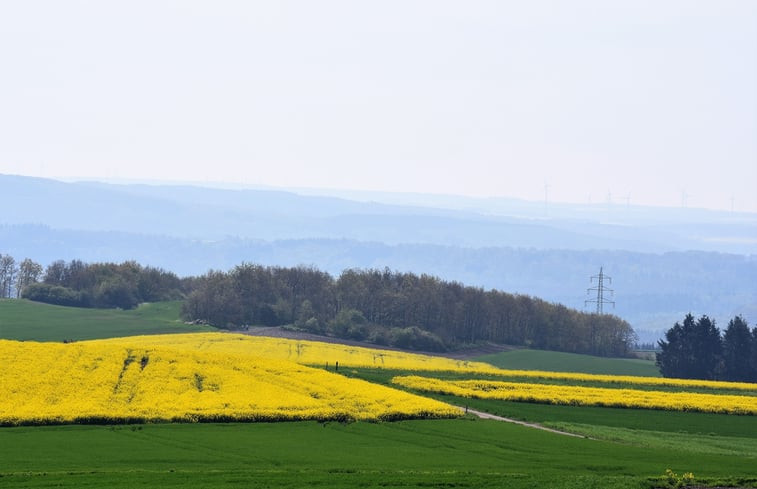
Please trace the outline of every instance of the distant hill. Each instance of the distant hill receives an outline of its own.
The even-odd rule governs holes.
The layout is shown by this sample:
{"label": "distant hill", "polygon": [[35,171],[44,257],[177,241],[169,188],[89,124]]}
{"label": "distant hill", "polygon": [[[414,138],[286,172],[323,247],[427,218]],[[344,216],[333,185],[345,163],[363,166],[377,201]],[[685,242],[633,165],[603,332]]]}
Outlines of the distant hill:
{"label": "distant hill", "polygon": [[757,257],[706,252],[673,252],[658,254],[617,251],[542,250],[509,248],[470,248],[423,244],[388,244],[350,240],[313,239],[270,241],[231,238],[207,242],[191,239],[128,233],[60,230],[28,225],[24,226],[0,226],[0,252],[20,258],[28,256],[46,265],[57,259],[81,259],[88,262],[134,259],[147,265],[158,266],[185,276],[202,274],[210,269],[227,270],[243,261],[269,265],[293,266],[303,264],[316,266],[336,276],[347,268],[384,268],[430,274],[472,285],[531,295],[583,310],[590,276],[596,274],[600,265],[613,279],[615,307],[609,311],[629,321],[643,341],[655,341],[661,329],[667,329],[689,312],[711,315],[723,327],[735,314],[743,314],[752,325],[757,317]]}
{"label": "distant hill", "polygon": [[346,268],[385,268],[431,274],[463,283],[541,297],[574,308],[583,308],[590,277],[602,266],[613,277],[617,306],[612,312],[631,322],[643,341],[652,341],[688,312],[711,315],[723,327],[734,314],[743,314],[752,325],[757,315],[757,215],[698,210],[612,205],[560,205],[511,200],[404,194],[342,193],[341,198],[273,190],[203,188],[186,186],[122,185],[65,182],[0,174],[0,192],[12,206],[0,216],[0,252],[20,258],[29,257],[47,266],[52,260],[119,261],[130,259],[185,275],[197,275],[212,269],[227,270],[243,261],[282,266],[314,265],[336,275]]}
{"label": "distant hill", "polygon": [[681,209],[677,210],[616,206],[583,206],[552,204],[540,215],[533,204],[508,200],[463,200],[443,208],[429,206],[386,204],[271,190],[236,190],[180,186],[121,185],[94,183],[67,183],[46,179],[0,175],[0,191],[6,200],[13,203],[13,212],[5,213],[0,220],[3,224],[42,224],[53,228],[92,231],[114,231],[215,241],[228,237],[270,240],[318,238],[375,241],[390,244],[417,243],[475,247],[515,247],[582,250],[611,249],[646,252],[698,250],[757,254],[757,215]]}

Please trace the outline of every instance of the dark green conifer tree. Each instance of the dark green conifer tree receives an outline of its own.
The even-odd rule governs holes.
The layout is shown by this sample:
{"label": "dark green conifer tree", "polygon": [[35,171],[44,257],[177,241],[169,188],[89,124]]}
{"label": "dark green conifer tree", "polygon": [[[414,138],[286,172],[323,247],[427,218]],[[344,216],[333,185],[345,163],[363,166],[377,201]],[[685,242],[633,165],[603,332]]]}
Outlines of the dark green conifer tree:
{"label": "dark green conifer tree", "polygon": [[724,333],[723,342],[723,380],[740,381],[746,382],[751,380],[753,376],[751,365],[752,343],[752,335],[745,320],[741,316],[737,316],[730,321]]}
{"label": "dark green conifer tree", "polygon": [[722,344],[720,333],[713,320],[704,315],[695,321],[691,314],[687,314],[682,324],[676,323],[666,334],[666,339],[658,342],[661,350],[657,355],[657,364],[663,376],[668,377],[704,379],[716,379],[721,370],[722,352]]}

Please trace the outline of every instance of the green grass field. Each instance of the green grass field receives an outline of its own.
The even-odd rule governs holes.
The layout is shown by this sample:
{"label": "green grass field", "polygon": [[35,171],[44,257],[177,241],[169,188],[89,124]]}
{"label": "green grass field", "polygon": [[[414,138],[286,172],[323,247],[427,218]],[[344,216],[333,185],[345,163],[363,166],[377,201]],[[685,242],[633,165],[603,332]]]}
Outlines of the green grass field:
{"label": "green grass field", "polygon": [[614,358],[606,358],[587,355],[539,350],[522,349],[481,356],[473,360],[486,362],[501,368],[513,369],[537,370],[602,374],[644,376],[660,377],[660,373],[653,361],[636,359]]}
{"label": "green grass field", "polygon": [[[408,388],[403,390],[424,395],[460,406],[466,406],[508,418],[544,424],[571,423],[656,431],[662,433],[680,433],[712,435],[730,437],[750,436],[757,439],[757,416],[640,409],[566,405],[553,405],[485,399],[466,398],[434,393],[421,393]],[[403,388],[390,382],[395,375],[405,375],[405,372],[382,369],[346,369],[342,372],[346,375],[397,388]],[[428,376],[448,378],[467,378],[465,374],[450,374],[446,376],[433,372]]]}
{"label": "green grass field", "polygon": [[[549,427],[582,435],[593,439],[618,445],[618,454],[622,453],[620,446],[637,449],[641,448],[683,456],[732,456],[743,461],[740,471],[730,473],[743,478],[757,474],[752,467],[757,466],[757,417],[706,413],[564,405],[552,405],[494,400],[465,398],[439,394],[423,394],[449,403],[491,413],[504,417],[536,423]],[[403,372],[378,369],[351,369],[345,374],[385,385],[391,385],[391,378]],[[706,479],[721,477],[718,471],[708,465],[686,469]],[[455,377],[461,374],[450,374],[446,377]]]}
{"label": "green grass field", "polygon": [[182,302],[178,301],[144,304],[133,310],[103,309],[91,309],[57,306],[24,300],[5,300],[0,300],[0,338],[18,340],[53,341],[62,341],[66,339],[82,340],[149,334],[207,331],[214,331],[212,327],[197,325],[186,325],[178,318]]}
{"label": "green grass field", "polygon": [[648,479],[662,474],[668,467],[677,472],[692,471],[698,476],[747,478],[754,475],[755,456],[716,454],[638,446],[562,436],[495,421],[462,419],[384,423],[320,424],[313,422],[265,424],[240,424],[75,426],[4,428],[0,430],[0,485],[5,488],[26,487],[268,487],[381,488],[450,487],[469,488],[506,487],[515,488],[632,488],[649,487]]}
{"label": "green grass field", "polygon": [[[152,487],[213,488],[217,487],[428,488],[649,488],[668,468],[678,473],[693,472],[699,484],[757,487],[757,416],[748,416],[536,404],[462,398],[433,394],[434,398],[511,418],[535,422],[592,438],[574,438],[501,422],[473,419],[410,421],[383,423],[333,423],[300,422],[244,424],[164,424],[97,426],[0,427],[0,488],[85,487]],[[185,325],[178,320],[180,302],[148,304],[131,311],[68,308],[15,300],[0,301],[0,338],[48,341],[77,340],[156,333],[207,331],[213,328]],[[651,362],[529,350],[515,351],[478,358],[502,367],[630,375],[658,375]],[[342,374],[389,385],[392,376],[408,373],[378,369],[339,369]]]}

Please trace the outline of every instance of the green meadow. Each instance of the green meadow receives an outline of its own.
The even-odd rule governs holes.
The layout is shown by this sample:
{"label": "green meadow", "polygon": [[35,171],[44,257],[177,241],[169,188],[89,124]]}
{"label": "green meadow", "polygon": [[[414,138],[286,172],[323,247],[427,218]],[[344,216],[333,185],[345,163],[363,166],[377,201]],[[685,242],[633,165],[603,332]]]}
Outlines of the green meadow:
{"label": "green meadow", "polygon": [[[661,477],[668,468],[680,475],[692,471],[699,487],[757,487],[757,417],[701,413],[539,404],[473,399],[433,394],[436,399],[510,418],[532,422],[580,435],[572,437],[498,421],[481,420],[469,415],[459,419],[364,423],[313,422],[200,424],[80,425],[0,428],[0,488],[131,488],[135,487],[218,488],[234,487],[309,488],[631,488],[674,487],[677,481]],[[53,341],[175,332],[206,331],[212,328],[185,324],[178,319],[180,302],[145,304],[132,311],[79,309],[8,300],[0,302],[0,338]],[[479,358],[506,368],[550,370],[629,375],[654,375],[649,362],[529,350],[518,350]],[[381,369],[344,369],[339,373],[391,386],[391,377],[408,373]],[[460,374],[436,373],[432,376],[453,377]]]}
{"label": "green meadow", "polygon": [[479,356],[474,360],[486,362],[501,368],[510,369],[536,370],[598,374],[644,376],[659,377],[660,373],[653,361],[648,360],[625,358],[607,358],[578,354],[540,350],[518,349],[494,354]]}
{"label": "green meadow", "polygon": [[25,300],[14,300],[2,299],[0,303],[0,338],[18,340],[50,341],[81,340],[152,334],[209,331],[216,329],[208,326],[185,324],[178,318],[182,302],[177,301],[143,304],[133,310],[77,308],[51,305]]}
{"label": "green meadow", "polygon": [[693,471],[695,476],[748,483],[756,461],[754,455],[700,453],[682,448],[678,450],[562,436],[498,421],[460,419],[382,423],[325,423],[306,422],[263,424],[178,424],[99,426],[67,426],[4,428],[0,431],[0,485],[5,488],[26,487],[244,487],[414,488],[431,487],[498,488],[504,487],[605,488],[649,487],[668,467],[676,472]]}

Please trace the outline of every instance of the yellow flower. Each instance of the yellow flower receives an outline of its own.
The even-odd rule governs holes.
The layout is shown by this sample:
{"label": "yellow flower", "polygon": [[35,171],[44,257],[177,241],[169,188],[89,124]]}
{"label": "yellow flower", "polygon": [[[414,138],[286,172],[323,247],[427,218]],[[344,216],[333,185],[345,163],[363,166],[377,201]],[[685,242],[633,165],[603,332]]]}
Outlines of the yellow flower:
{"label": "yellow flower", "polygon": [[451,381],[415,376],[399,376],[392,379],[393,383],[406,387],[427,392],[435,392],[465,397],[558,404],[619,407],[740,414],[757,414],[757,397],[747,396],[623,389],[589,387],[474,380]]}
{"label": "yellow flower", "polygon": [[86,342],[66,344],[0,341],[0,361],[6,367],[0,371],[0,424],[142,421],[258,420],[353,419],[371,420],[422,417],[451,417],[459,415],[458,411],[447,404],[393,389],[280,359],[262,357],[249,353],[212,351],[208,349],[174,349],[163,346],[146,347],[136,342]]}

